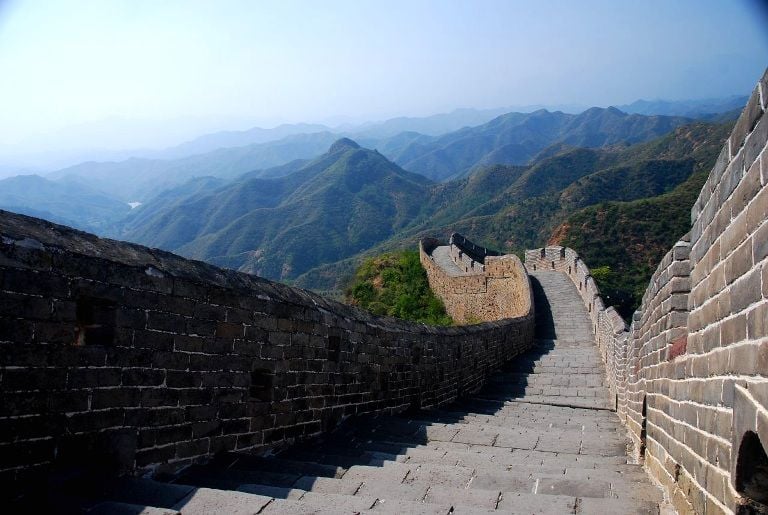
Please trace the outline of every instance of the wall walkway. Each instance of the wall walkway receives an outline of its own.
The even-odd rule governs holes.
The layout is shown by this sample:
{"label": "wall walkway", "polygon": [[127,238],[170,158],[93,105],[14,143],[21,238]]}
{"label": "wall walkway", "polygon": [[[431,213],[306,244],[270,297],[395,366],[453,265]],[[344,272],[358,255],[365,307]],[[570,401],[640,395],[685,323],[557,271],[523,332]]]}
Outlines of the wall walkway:
{"label": "wall walkway", "polygon": [[526,252],[526,266],[532,270],[557,270],[565,273],[577,287],[589,314],[618,411],[633,438],[638,457],[644,460],[649,471],[666,487],[676,508],[682,513],[764,513],[768,508],[768,284],[768,118],[768,70],[756,87],[735,126],[691,212],[691,230],[662,259],[628,328],[612,308],[606,308],[588,268],[573,250],[556,246]]}

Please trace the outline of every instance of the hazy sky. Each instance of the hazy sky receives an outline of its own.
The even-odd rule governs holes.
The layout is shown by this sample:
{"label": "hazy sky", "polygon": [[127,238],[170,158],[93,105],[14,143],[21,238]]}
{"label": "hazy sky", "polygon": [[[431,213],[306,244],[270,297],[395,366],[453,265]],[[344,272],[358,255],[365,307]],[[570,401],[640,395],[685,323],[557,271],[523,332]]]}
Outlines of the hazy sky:
{"label": "hazy sky", "polygon": [[543,1],[359,0],[353,1],[163,0],[0,0],[0,145],[74,125],[116,118],[186,125],[270,126],[280,122],[319,121],[340,117],[378,119],[400,115],[424,115],[465,107],[491,107],[532,104],[608,105],[626,103],[641,98],[685,99],[748,93],[768,64],[768,20],[755,2],[744,0]]}

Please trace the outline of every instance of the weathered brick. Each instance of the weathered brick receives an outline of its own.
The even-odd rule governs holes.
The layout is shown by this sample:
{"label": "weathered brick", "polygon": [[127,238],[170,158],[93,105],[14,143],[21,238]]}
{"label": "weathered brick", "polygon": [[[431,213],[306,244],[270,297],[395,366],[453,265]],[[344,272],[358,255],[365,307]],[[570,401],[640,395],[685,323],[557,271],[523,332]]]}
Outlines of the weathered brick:
{"label": "weathered brick", "polygon": [[185,422],[185,409],[177,407],[171,408],[163,408],[144,409],[146,408],[130,409],[125,411],[125,424],[131,426],[139,427],[156,426],[165,426],[179,424]]}
{"label": "weathered brick", "polygon": [[763,116],[757,124],[752,132],[747,139],[744,148],[745,165],[749,166],[754,162],[765,147],[768,140],[768,117]]}
{"label": "weathered brick", "polygon": [[122,384],[125,386],[158,386],[164,383],[166,376],[166,371],[164,370],[141,368],[125,368],[122,373]]}
{"label": "weathered brick", "polygon": [[66,298],[69,293],[69,282],[65,277],[49,271],[15,269],[13,270],[7,270],[2,276],[2,290],[26,294],[41,295],[48,297]]}
{"label": "weathered brick", "polygon": [[227,311],[226,307],[222,306],[198,302],[195,307],[194,311],[193,318],[202,320],[217,321],[222,321],[226,320],[226,315]]}
{"label": "weathered brick", "polygon": [[731,290],[731,299],[733,312],[737,313],[743,310],[748,306],[761,298],[760,268],[754,269],[732,285]]}
{"label": "weathered brick", "polygon": [[186,324],[185,318],[179,315],[160,312],[152,311],[148,313],[147,323],[146,327],[149,329],[180,334],[184,331]]}
{"label": "weathered brick", "polygon": [[54,391],[47,394],[47,410],[52,413],[68,413],[86,411],[89,406],[89,392],[86,390],[65,390],[61,391]]}
{"label": "weathered brick", "polygon": [[102,367],[100,368],[82,368],[69,370],[67,388],[88,388],[99,387],[120,386],[122,372],[121,368]]}
{"label": "weathered brick", "polygon": [[201,405],[210,403],[213,397],[213,390],[210,388],[187,388],[185,389],[176,390],[178,393],[179,401],[180,405],[187,406]]}
{"label": "weathered brick", "polygon": [[154,351],[150,349],[137,348],[120,346],[121,347],[110,347],[107,351],[106,365],[113,367],[143,367],[150,368],[152,363],[152,358]]}
{"label": "weathered brick", "polygon": [[730,284],[748,272],[752,268],[753,262],[753,241],[751,237],[743,243],[728,256],[724,263],[725,284]]}
{"label": "weathered brick", "polygon": [[751,239],[753,246],[753,252],[752,259],[754,263],[758,263],[768,256],[768,223],[763,223],[754,234]]}
{"label": "weathered brick", "polygon": [[91,431],[100,430],[112,427],[117,427],[125,425],[125,411],[121,408],[115,409],[108,409],[68,415],[67,420],[67,430],[72,433],[91,432]]}
{"label": "weathered brick", "polygon": [[746,320],[746,315],[743,314],[724,321],[720,327],[721,329],[721,335],[720,337],[722,346],[726,346],[743,340],[747,337],[746,332],[747,327]]}
{"label": "weathered brick", "polygon": [[757,195],[753,198],[748,207],[746,213],[746,227],[749,232],[752,232],[766,220],[768,220],[768,187],[763,187]]}
{"label": "weathered brick", "polygon": [[136,329],[143,329],[146,327],[147,317],[146,312],[141,309],[121,308],[116,310],[115,317],[115,325],[118,327],[128,327]]}
{"label": "weathered brick", "polygon": [[225,322],[218,322],[216,330],[216,336],[222,338],[240,338],[244,337],[244,333],[245,329],[242,324],[237,324]]}
{"label": "weathered brick", "polygon": [[165,352],[157,351],[152,354],[151,362],[153,367],[160,369],[160,368],[178,370],[185,370],[189,367],[190,359],[190,355],[185,353],[177,352]]}
{"label": "weathered brick", "polygon": [[174,350],[174,345],[178,338],[183,338],[185,337],[176,335],[154,331],[146,330],[135,330],[133,338],[133,345],[139,348],[144,348],[162,350]]}
{"label": "weathered brick", "polygon": [[755,124],[762,114],[762,109],[760,103],[760,96],[759,89],[757,86],[753,91],[732,132],[730,137],[731,153],[732,158],[737,153],[743,144],[746,137],[752,130]]}
{"label": "weathered brick", "polygon": [[193,336],[214,336],[215,334],[217,325],[215,321],[198,319],[193,317],[186,320],[187,327],[186,328],[186,333]]}
{"label": "weathered brick", "polygon": [[40,390],[62,389],[66,386],[67,374],[66,369],[44,368],[16,368],[5,370],[2,375],[2,389],[7,391]]}
{"label": "weathered brick", "polygon": [[135,406],[139,406],[140,390],[137,388],[106,388],[104,389],[97,389],[92,392],[91,409],[95,410],[107,408]]}
{"label": "weathered brick", "polygon": [[768,302],[763,302],[754,309],[747,313],[747,322],[746,327],[747,335],[751,341],[768,336]]}
{"label": "weathered brick", "polygon": [[200,387],[202,384],[202,373],[198,372],[177,371],[169,370],[166,374],[166,386],[170,388],[179,388]]}
{"label": "weathered brick", "polygon": [[142,388],[140,398],[141,406],[149,407],[170,406],[178,406],[180,402],[180,391],[172,388],[159,387],[157,388]]}

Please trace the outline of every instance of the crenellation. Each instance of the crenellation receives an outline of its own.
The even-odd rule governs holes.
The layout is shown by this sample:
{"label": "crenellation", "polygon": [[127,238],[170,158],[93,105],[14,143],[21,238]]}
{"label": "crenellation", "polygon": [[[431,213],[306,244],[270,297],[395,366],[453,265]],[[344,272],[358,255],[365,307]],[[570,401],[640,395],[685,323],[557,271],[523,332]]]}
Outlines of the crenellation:
{"label": "crenellation", "polygon": [[[443,302],[449,315],[458,322],[475,321],[488,321],[518,317],[532,312],[532,295],[526,271],[519,259],[513,255],[499,256],[485,248],[477,246],[458,233],[453,233],[447,246],[434,239],[425,239],[420,242],[420,260],[426,272],[431,288]],[[449,255],[453,262],[440,264],[432,254],[436,251]],[[464,259],[469,254],[477,265],[473,270]],[[458,267],[454,270],[453,263]],[[448,253],[443,252],[448,247]]]}

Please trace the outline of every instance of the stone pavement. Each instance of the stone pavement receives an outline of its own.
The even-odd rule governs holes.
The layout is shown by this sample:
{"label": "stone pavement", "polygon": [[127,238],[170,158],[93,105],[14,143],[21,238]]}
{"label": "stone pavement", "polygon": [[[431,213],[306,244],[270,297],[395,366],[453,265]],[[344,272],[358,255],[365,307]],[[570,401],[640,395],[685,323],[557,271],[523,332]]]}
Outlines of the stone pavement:
{"label": "stone pavement", "polygon": [[532,275],[537,311],[537,348],[513,362],[479,393],[440,410],[409,413],[398,416],[358,418],[319,440],[305,442],[268,457],[230,454],[204,466],[193,466],[168,483],[143,479],[69,483],[65,497],[60,490],[53,496],[59,509],[100,514],[173,513],[195,514],[344,513],[372,512],[393,513],[537,513],[632,514],[659,513],[663,502],[661,490],[651,484],[641,466],[628,463],[626,448],[628,441],[603,384],[602,370],[586,312],[573,284],[560,272],[540,272]]}
{"label": "stone pavement", "polygon": [[476,275],[481,272],[467,272],[456,264],[450,254],[450,246],[438,246],[430,253],[435,262],[444,272],[450,276]]}

